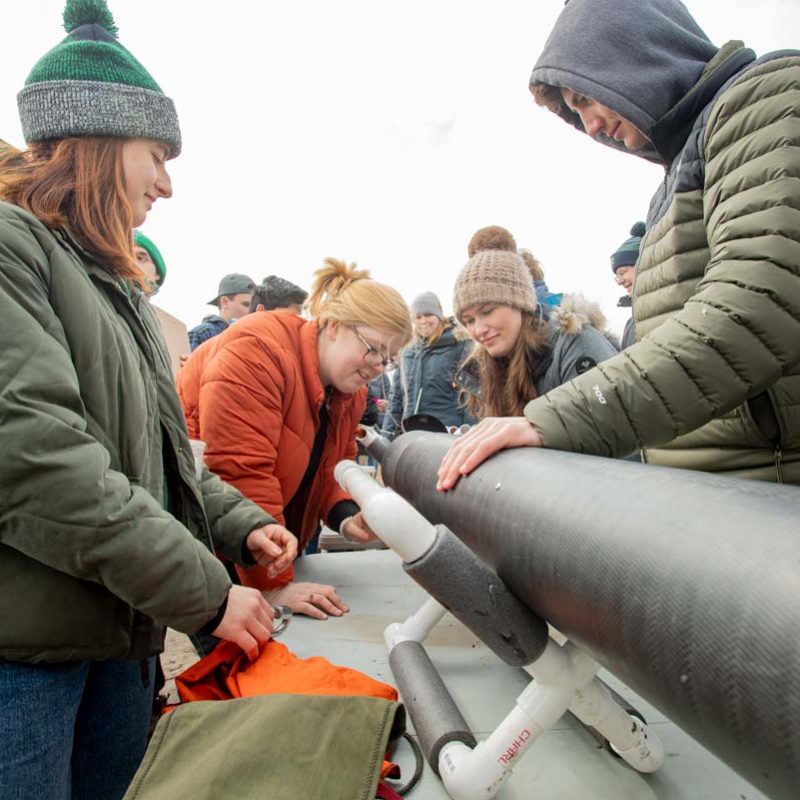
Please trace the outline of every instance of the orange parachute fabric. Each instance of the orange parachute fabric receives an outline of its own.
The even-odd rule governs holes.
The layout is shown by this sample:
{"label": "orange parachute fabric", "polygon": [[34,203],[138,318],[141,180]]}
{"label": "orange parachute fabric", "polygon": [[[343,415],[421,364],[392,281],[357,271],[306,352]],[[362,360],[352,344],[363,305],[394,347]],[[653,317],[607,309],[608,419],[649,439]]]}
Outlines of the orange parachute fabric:
{"label": "orange parachute fabric", "polygon": [[[346,696],[371,696],[393,701],[398,699],[397,689],[353,669],[335,665],[322,657],[299,658],[283,645],[271,639],[261,650],[257,659],[251,662],[243,651],[233,642],[223,641],[208,655],[174,678],[181,702],[204,700],[223,700],[260,695],[279,694],[335,695]],[[398,765],[384,760],[381,771],[381,778],[400,776]]]}
{"label": "orange parachute fabric", "polygon": [[175,678],[177,689],[182,702],[201,700],[220,700],[268,694],[292,694],[370,696],[396,701],[398,697],[396,689],[353,669],[335,665],[322,657],[299,658],[280,643],[270,640],[262,649],[257,659],[251,662],[235,643],[223,641],[208,655]]}

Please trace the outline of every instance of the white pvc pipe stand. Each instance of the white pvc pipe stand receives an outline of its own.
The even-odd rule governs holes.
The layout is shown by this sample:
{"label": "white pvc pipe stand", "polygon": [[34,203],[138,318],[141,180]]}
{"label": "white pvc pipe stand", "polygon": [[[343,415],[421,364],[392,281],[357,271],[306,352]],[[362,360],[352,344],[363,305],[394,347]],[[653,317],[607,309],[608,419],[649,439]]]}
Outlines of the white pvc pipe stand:
{"label": "white pvc pipe stand", "polygon": [[[453,800],[487,800],[493,797],[510,773],[516,760],[569,709],[583,722],[596,728],[626,762],[639,771],[652,772],[660,766],[664,757],[663,745],[641,721],[631,716],[614,701],[607,689],[596,677],[599,666],[590,656],[568,641],[560,645],[551,638],[540,657],[524,669],[536,679],[520,695],[513,709],[493,732],[473,749],[459,742],[448,743],[441,750],[438,767],[445,787]],[[335,468],[335,479],[358,503],[367,522],[377,535],[408,564],[424,555],[435,541],[436,529],[406,501],[390,489],[382,487],[355,462],[342,460]],[[389,625],[383,634],[389,651],[403,640],[422,642],[447,611],[431,596],[406,622]]]}

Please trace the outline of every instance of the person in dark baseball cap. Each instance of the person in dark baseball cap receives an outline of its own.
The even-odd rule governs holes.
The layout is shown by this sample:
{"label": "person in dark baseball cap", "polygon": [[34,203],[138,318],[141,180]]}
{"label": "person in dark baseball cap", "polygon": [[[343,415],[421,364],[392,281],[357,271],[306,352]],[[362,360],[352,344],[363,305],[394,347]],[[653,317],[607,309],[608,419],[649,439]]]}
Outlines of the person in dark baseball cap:
{"label": "person in dark baseball cap", "polygon": [[[248,276],[238,273],[232,273],[223,277],[220,282],[216,296],[209,301],[208,304],[218,306],[222,311],[222,306],[227,304],[221,303],[222,298],[232,297],[238,294],[252,294],[255,288],[255,282]],[[231,317],[231,319],[237,319],[245,314],[238,314],[240,315]]]}
{"label": "person in dark baseball cap", "polygon": [[232,322],[250,313],[250,303],[257,284],[249,276],[239,273],[232,273],[223,277],[219,285],[217,295],[207,303],[218,307],[219,313],[206,316],[200,324],[189,331],[189,340],[192,351],[205,341],[212,338],[227,329]]}

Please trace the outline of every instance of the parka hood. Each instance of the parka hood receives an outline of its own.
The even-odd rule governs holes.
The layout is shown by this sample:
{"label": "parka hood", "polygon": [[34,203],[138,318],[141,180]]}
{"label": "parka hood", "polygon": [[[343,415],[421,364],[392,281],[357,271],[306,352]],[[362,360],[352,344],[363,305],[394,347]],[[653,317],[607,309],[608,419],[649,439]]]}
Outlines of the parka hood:
{"label": "parka hood", "polygon": [[[532,72],[530,87],[538,104],[544,105],[579,130],[584,130],[579,117],[568,108],[561,97],[560,88],[565,87],[595,100],[615,112],[634,125],[650,140],[655,125],[685,97],[700,79],[708,64],[718,51],[681,2],[669,0],[567,0]],[[649,145],[635,154],[661,163],[667,159],[655,147]],[[622,143],[600,134],[598,141],[618,149],[625,149]]]}
{"label": "parka hood", "polygon": [[604,333],[607,321],[598,303],[587,300],[582,294],[565,294],[560,304],[552,308],[550,312],[549,321],[551,327],[566,335],[577,335],[586,327],[592,327],[599,331]]}

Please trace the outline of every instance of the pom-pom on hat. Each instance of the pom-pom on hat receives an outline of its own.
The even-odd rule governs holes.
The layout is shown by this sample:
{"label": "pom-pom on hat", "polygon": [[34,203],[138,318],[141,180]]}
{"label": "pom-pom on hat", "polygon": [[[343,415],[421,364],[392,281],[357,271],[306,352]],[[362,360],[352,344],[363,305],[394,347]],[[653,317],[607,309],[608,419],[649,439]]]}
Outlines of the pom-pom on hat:
{"label": "pom-pom on hat", "polygon": [[486,250],[500,250],[512,252],[517,252],[517,247],[516,242],[512,234],[505,228],[498,226],[487,226],[475,232],[468,245],[468,255],[470,259],[478,252]]}
{"label": "pom-pom on hat", "polygon": [[178,155],[181,148],[181,137],[175,106],[139,61],[119,42],[113,18],[104,0],[67,0],[63,15],[64,27],[68,35],[35,64],[17,98],[24,137],[27,143],[77,136],[103,136],[152,139],[169,144],[171,158]]}
{"label": "pom-pom on hat", "polygon": [[462,314],[464,310],[473,306],[495,303],[535,313],[537,303],[532,280],[524,260],[515,252],[504,250],[490,249],[478,252],[469,260],[460,273],[455,284],[453,307],[457,319],[463,323]]}
{"label": "pom-pom on hat", "polygon": [[631,236],[623,242],[615,252],[611,255],[611,266],[614,273],[622,267],[635,265],[639,255],[641,243],[646,230],[644,222],[636,222],[632,227],[630,231]]}

